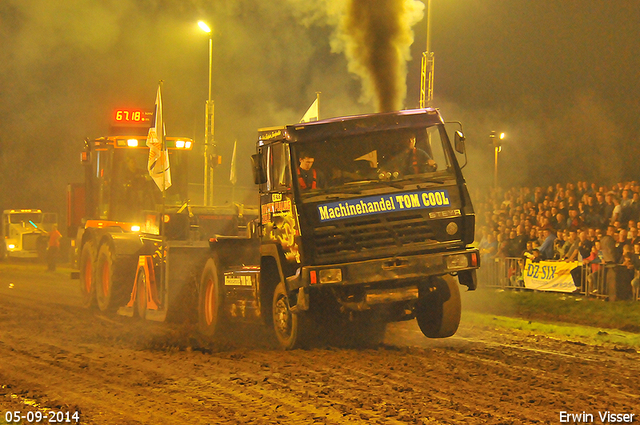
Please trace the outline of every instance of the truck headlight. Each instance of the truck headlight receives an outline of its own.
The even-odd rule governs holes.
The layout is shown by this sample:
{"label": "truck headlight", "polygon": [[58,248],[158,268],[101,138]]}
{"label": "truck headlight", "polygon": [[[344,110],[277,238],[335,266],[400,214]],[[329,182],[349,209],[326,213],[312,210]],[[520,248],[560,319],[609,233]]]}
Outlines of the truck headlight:
{"label": "truck headlight", "polygon": [[334,269],[324,269],[319,271],[319,283],[337,283],[342,281],[342,270],[338,268]]}
{"label": "truck headlight", "polygon": [[13,244],[8,244],[8,249],[13,250],[11,249],[15,249],[15,245]]}
{"label": "truck headlight", "polygon": [[469,260],[465,254],[458,254],[454,255],[446,256],[446,261],[447,269],[458,269],[465,268],[469,266]]}

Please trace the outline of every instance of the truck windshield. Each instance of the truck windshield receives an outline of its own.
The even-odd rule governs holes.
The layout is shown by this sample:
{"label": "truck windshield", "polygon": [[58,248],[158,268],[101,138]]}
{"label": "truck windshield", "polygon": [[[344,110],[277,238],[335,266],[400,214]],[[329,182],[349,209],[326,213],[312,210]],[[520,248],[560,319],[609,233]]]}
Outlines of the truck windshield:
{"label": "truck windshield", "polygon": [[32,222],[39,225],[42,221],[42,213],[14,213],[10,215],[9,221],[13,224],[26,223]]}
{"label": "truck windshield", "polygon": [[437,125],[424,129],[396,130],[330,139],[320,142],[292,144],[294,160],[298,166],[294,179],[302,192],[317,192],[326,189],[353,189],[358,186],[376,183],[397,184],[417,180],[439,180],[454,173],[449,156],[444,148],[444,143],[448,143],[443,126]]}
{"label": "truck windshield", "polygon": [[[116,149],[114,153],[113,170],[113,182],[104,181],[105,189],[111,182],[111,196],[114,219],[125,221],[134,221],[140,219],[140,215],[143,210],[155,210],[162,202],[162,192],[150,177],[147,169],[149,150],[145,148],[138,149]],[[181,205],[187,198],[187,178],[188,169],[186,159],[187,151],[179,151],[169,150],[169,159],[171,179],[171,186],[165,191],[165,205]]]}

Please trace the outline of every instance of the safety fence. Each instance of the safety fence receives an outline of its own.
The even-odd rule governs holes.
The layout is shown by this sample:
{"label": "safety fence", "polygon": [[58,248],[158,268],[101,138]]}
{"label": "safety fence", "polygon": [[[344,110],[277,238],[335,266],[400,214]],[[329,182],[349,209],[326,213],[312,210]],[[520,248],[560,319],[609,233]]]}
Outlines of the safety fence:
{"label": "safety fence", "polygon": [[640,301],[640,273],[630,270],[624,266],[613,264],[583,264],[576,262],[567,262],[563,260],[534,262],[524,258],[498,257],[494,258],[483,258],[478,273],[478,283],[480,287],[488,287],[505,289],[546,291],[572,293],[581,294],[585,296],[604,299],[611,301],[620,300],[631,300]]}

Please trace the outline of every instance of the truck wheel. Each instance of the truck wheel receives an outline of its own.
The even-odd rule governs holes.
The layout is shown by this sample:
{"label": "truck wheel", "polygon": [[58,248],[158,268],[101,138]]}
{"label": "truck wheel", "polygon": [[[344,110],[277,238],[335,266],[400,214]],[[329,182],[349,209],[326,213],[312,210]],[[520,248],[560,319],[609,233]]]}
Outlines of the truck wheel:
{"label": "truck wheel", "polygon": [[221,285],[221,277],[217,265],[216,259],[209,259],[205,266],[201,277],[198,295],[198,328],[200,333],[205,336],[211,338],[218,334],[223,324],[223,313],[222,309],[223,303],[223,295]]}
{"label": "truck wheel", "polygon": [[[126,296],[123,272],[115,261],[115,252],[110,243],[103,243],[100,247],[98,253],[96,272],[95,276],[96,290],[96,297],[98,308],[103,312],[113,312],[126,302]],[[132,282],[134,277],[131,277]]]}
{"label": "truck wheel", "polygon": [[309,342],[311,327],[311,322],[307,312],[302,311],[295,314],[290,311],[289,302],[284,283],[280,282],[276,287],[274,291],[272,306],[273,324],[276,337],[282,348],[286,350],[303,347]]}
{"label": "truck wheel", "polygon": [[420,297],[416,306],[415,313],[418,324],[423,334],[429,338],[445,338],[454,335],[458,328],[461,315],[461,302],[459,289],[456,280],[450,275],[433,278],[435,289]]}
{"label": "truck wheel", "polygon": [[95,248],[93,242],[88,242],[83,245],[79,263],[79,274],[81,298],[81,303],[84,308],[95,308],[96,304],[95,287],[95,276],[94,272],[95,258]]}

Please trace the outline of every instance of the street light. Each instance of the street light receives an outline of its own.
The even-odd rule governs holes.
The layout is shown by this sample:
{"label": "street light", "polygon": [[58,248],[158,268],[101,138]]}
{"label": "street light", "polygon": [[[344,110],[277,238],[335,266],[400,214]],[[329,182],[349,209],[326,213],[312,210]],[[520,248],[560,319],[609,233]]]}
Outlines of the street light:
{"label": "street light", "polygon": [[434,53],[430,51],[430,40],[431,4],[431,0],[427,0],[427,33],[426,50],[423,54],[421,66],[421,81],[419,107],[421,108],[425,108],[429,106],[433,98],[434,71]]}
{"label": "street light", "polygon": [[[203,21],[198,21],[198,25],[205,33],[209,34],[209,58],[208,91],[208,97],[205,108],[205,135],[204,158],[204,206],[212,205],[212,194],[209,188],[213,182],[213,167],[217,163],[216,147],[213,135],[214,135],[214,105],[211,98],[212,92],[212,29]],[[210,165],[210,157],[216,159],[214,163]],[[211,148],[211,153],[208,149]]]}
{"label": "street light", "polygon": [[491,143],[494,148],[494,154],[495,158],[494,165],[494,189],[498,189],[498,156],[501,151],[502,147],[502,141],[505,137],[505,133],[500,133],[498,136],[495,131],[492,131],[489,136],[491,141]]}

